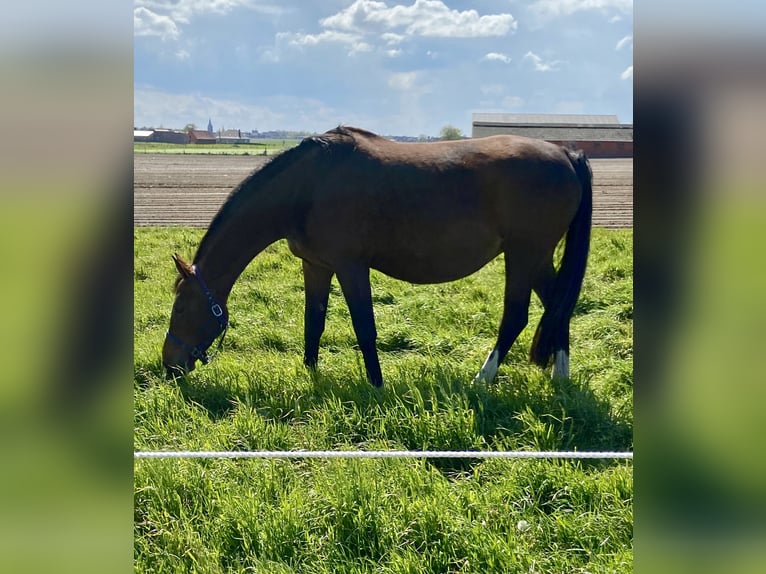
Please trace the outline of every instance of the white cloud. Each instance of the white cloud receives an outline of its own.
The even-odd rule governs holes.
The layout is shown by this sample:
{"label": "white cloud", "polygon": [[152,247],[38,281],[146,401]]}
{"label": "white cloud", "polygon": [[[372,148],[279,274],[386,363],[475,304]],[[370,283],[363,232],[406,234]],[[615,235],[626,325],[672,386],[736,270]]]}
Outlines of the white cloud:
{"label": "white cloud", "polygon": [[615,48],[616,50],[620,50],[629,45],[630,45],[631,51],[633,47],[633,36],[631,35],[627,35],[621,39],[617,44]]}
{"label": "white cloud", "polygon": [[149,8],[156,12],[165,12],[175,21],[187,23],[195,16],[209,13],[226,14],[239,7],[245,7],[261,11],[273,11],[274,8],[259,3],[254,0],[177,0],[173,2],[165,0],[135,0],[135,6]]}
{"label": "white cloud", "polygon": [[256,2],[256,0],[179,0],[172,2],[165,0],[135,0],[134,19],[134,36],[158,36],[165,40],[178,38],[180,34],[179,24],[187,24],[195,17],[209,13],[220,14],[227,14],[236,8],[247,8],[261,12],[270,13],[279,12],[280,8]]}
{"label": "white cloud", "polygon": [[[377,47],[389,57],[396,57],[404,53],[398,46],[411,37],[480,37],[504,35],[516,29],[517,23],[511,14],[480,15],[476,10],[460,11],[448,8],[442,0],[414,0],[411,5],[388,5],[384,2],[375,0],[355,0],[349,7],[319,20],[322,31],[314,33],[279,32],[276,36],[275,49],[262,53],[262,59],[275,62],[280,60],[279,44],[284,41],[293,46],[313,46],[324,43],[342,44],[348,47],[349,55],[371,51]],[[427,57],[436,58],[436,52],[427,51]]]}
{"label": "white cloud", "polygon": [[587,11],[594,11],[611,12],[616,11],[626,14],[632,13],[633,7],[633,0],[536,0],[529,8],[532,12],[545,17],[553,17],[570,15],[576,12]]}
{"label": "white cloud", "polygon": [[258,5],[251,0],[178,0],[175,4],[174,2],[172,11],[174,15],[187,21],[194,16],[207,13],[226,14],[236,8],[241,7],[254,7]]}
{"label": "white cloud", "polygon": [[289,43],[293,45],[306,46],[314,46],[323,43],[338,43],[353,44],[359,42],[361,38],[357,35],[332,30],[328,30],[317,34],[285,34],[284,36],[290,38]]}
{"label": "white cloud", "polygon": [[499,61],[507,64],[512,61],[511,57],[507,56],[506,54],[494,52],[491,52],[482,57],[482,61]]}
{"label": "white cloud", "polygon": [[407,36],[446,37],[476,37],[501,36],[516,29],[518,24],[511,14],[480,15],[475,9],[460,11],[451,9],[440,0],[415,0],[411,6],[397,5],[390,7],[384,2],[373,0],[356,0],[351,6],[335,14],[320,20],[320,26],[341,30],[372,33],[388,30],[399,30]]}
{"label": "white cloud", "polygon": [[516,96],[506,96],[502,101],[503,105],[508,108],[519,108],[524,106],[526,102],[523,98]]}
{"label": "white cloud", "polygon": [[362,52],[367,52],[373,49],[371,45],[363,41],[360,35],[334,30],[326,30],[318,34],[306,34],[278,33],[277,39],[287,39],[290,45],[302,47],[305,46],[315,46],[321,44],[330,43],[341,44],[348,47],[350,55]]}
{"label": "white cloud", "polygon": [[385,41],[389,45],[395,45],[401,43],[405,38],[405,36],[394,33],[388,32],[381,35],[381,39]]}
{"label": "white cloud", "polygon": [[559,60],[555,60],[547,62],[545,61],[539,56],[530,51],[525,54],[522,60],[528,61],[532,63],[536,71],[545,72],[551,71],[555,71],[559,68],[556,67],[561,63]]}
{"label": "white cloud", "polygon": [[365,42],[358,42],[353,45],[349,53],[349,54],[353,55],[357,53],[364,52],[369,52],[373,50],[373,47],[369,44]]}
{"label": "white cloud", "polygon": [[392,89],[404,91],[408,91],[414,88],[418,77],[417,72],[403,72],[399,73],[394,73],[389,76],[388,85]]}
{"label": "white cloud", "polygon": [[190,53],[186,50],[181,49],[175,52],[175,55],[178,60],[183,61],[187,60],[191,57]]}
{"label": "white cloud", "polygon": [[633,67],[631,64],[621,75],[621,79],[624,80],[632,79],[633,77]]}
{"label": "white cloud", "polygon": [[177,39],[180,34],[180,31],[175,23],[170,17],[158,14],[144,7],[139,7],[134,10],[134,35],[139,36],[155,36],[159,37],[164,41],[170,39]]}
{"label": "white cloud", "polygon": [[484,95],[495,95],[495,96],[503,94],[505,90],[504,86],[500,84],[486,84],[484,85],[480,85],[479,88],[480,92]]}
{"label": "white cloud", "polygon": [[480,93],[487,98],[479,101],[479,107],[484,108],[491,108],[500,111],[506,110],[510,108],[521,108],[526,104],[526,100],[520,96],[510,95],[504,95],[506,91],[506,86],[502,84],[481,84],[479,88]]}

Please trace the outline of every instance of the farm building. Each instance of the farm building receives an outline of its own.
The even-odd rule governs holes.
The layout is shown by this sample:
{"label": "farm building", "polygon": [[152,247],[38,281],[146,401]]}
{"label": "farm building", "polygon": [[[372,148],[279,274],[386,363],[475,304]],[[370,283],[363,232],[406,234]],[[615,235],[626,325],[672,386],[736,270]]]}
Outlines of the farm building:
{"label": "farm building", "polygon": [[472,119],[472,137],[476,138],[501,134],[512,134],[541,139],[565,146],[583,150],[589,157],[633,157],[633,124],[620,124],[616,115],[537,114],[474,113]]}
{"label": "farm building", "polygon": [[216,143],[216,137],[212,134],[207,131],[203,130],[190,130],[189,133],[190,142],[194,144],[212,144]]}
{"label": "farm building", "polygon": [[185,131],[179,130],[174,130],[162,128],[154,129],[154,133],[151,141],[164,143],[183,144],[189,143],[189,136]]}
{"label": "farm building", "polygon": [[154,133],[154,130],[146,130],[142,129],[140,130],[134,128],[134,142],[148,142],[152,141],[152,137]]}
{"label": "farm building", "polygon": [[216,140],[218,143],[229,144],[245,144],[250,142],[249,138],[243,137],[241,131],[237,129],[230,129],[226,130],[220,130]]}
{"label": "farm building", "polygon": [[163,128],[142,129],[140,130],[134,128],[134,142],[151,142],[170,143],[185,144],[189,141],[187,132],[179,130],[174,130]]}
{"label": "farm building", "polygon": [[149,142],[172,143],[189,143],[189,137],[186,132],[179,130],[171,130],[164,128],[155,128],[138,130],[133,127],[133,142]]}

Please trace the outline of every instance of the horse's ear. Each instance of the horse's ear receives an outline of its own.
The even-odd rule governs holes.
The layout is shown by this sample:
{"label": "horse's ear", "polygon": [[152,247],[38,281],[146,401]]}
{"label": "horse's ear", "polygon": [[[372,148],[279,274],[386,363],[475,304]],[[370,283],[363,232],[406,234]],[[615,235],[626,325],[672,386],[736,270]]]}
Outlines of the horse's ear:
{"label": "horse's ear", "polygon": [[187,278],[191,276],[192,272],[191,268],[189,264],[182,260],[178,254],[173,254],[172,258],[178,271],[182,277]]}

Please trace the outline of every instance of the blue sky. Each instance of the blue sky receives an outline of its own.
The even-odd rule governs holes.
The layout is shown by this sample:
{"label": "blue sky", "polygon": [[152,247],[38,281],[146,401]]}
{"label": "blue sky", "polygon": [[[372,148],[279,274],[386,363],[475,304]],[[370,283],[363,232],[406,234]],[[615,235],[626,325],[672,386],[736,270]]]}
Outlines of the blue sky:
{"label": "blue sky", "polygon": [[134,0],[134,125],[181,128],[189,122],[205,128],[210,117],[215,128],[325,131],[340,124],[354,125],[389,135],[437,135],[444,125],[452,124],[470,136],[472,112],[616,114],[623,123],[633,122],[633,0],[321,0]]}

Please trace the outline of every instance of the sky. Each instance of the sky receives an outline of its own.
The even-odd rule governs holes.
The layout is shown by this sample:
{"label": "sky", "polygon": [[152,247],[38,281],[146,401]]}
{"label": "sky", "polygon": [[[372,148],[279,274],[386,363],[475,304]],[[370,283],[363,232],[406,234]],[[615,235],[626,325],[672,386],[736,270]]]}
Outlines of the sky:
{"label": "sky", "polygon": [[469,136],[473,112],[615,114],[622,123],[633,123],[633,0],[318,0],[134,0],[134,126],[180,128],[190,123],[205,129],[210,118],[215,129],[325,131],[341,124],[358,126],[384,135],[437,136],[444,125],[453,125]]}

